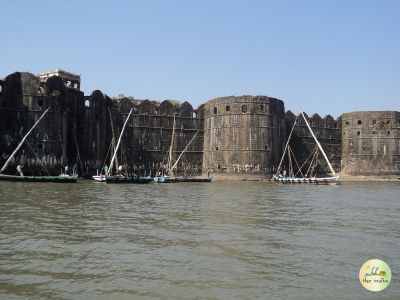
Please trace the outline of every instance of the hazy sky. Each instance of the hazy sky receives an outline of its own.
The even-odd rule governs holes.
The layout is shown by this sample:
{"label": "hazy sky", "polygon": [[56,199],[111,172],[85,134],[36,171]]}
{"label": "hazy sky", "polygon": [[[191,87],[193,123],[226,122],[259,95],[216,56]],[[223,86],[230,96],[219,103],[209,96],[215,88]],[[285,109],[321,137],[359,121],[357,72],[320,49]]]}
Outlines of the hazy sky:
{"label": "hazy sky", "polygon": [[174,1],[170,0],[160,1],[36,1],[0,0],[0,78],[16,71],[28,71],[35,74],[46,70],[58,68],[81,74],[81,88],[87,95],[97,88],[111,96],[121,93],[143,99],[174,99],[191,102],[194,107],[209,99],[230,95],[266,95],[284,100],[286,108],[297,112],[301,106],[307,113],[332,114],[335,118],[342,113],[357,110],[400,110],[400,0],[324,1],[320,0],[308,1],[217,1]]}

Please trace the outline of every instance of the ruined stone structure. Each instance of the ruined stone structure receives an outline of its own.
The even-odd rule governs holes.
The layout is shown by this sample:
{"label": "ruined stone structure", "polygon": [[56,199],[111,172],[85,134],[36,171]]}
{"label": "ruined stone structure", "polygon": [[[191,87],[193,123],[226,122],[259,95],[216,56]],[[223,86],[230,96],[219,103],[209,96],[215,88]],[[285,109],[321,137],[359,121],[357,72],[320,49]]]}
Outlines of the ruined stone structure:
{"label": "ruined stone structure", "polygon": [[201,108],[204,118],[204,144],[203,171],[210,171],[214,173],[235,174],[249,173],[254,174],[272,174],[278,166],[285,140],[285,114],[283,101],[265,96],[249,96],[235,97],[231,96],[213,99],[204,104]]}
{"label": "ruined stone structure", "polygon": [[[45,168],[53,175],[58,175],[65,166],[75,167],[80,175],[89,176],[94,174],[106,163],[110,163],[113,135],[117,140],[130,109],[134,109],[121,143],[121,150],[116,158],[129,171],[142,174],[147,174],[165,170],[168,152],[172,142],[174,162],[192,138],[197,135],[178,164],[176,174],[197,175],[211,173],[226,176],[270,176],[276,171],[289,133],[295,120],[295,115],[289,111],[285,113],[283,101],[265,96],[232,96],[213,99],[194,109],[190,103],[171,100],[157,101],[135,99],[131,97],[112,99],[97,89],[87,97],[80,90],[80,76],[63,70],[43,72],[36,76],[30,73],[18,72],[9,75],[0,82],[0,165],[2,165],[37,119],[51,105],[50,111],[29,137],[5,172],[15,174],[16,164],[24,164],[24,174],[46,174]],[[400,174],[400,112],[359,112],[347,113],[335,120],[329,115],[323,118],[317,114],[307,117],[313,130],[326,152],[335,170],[354,175],[381,175]],[[292,148],[300,165],[310,154],[316,145],[301,117],[293,135]],[[327,172],[325,161],[320,157],[320,172]],[[172,140],[173,126],[176,131]]]}
{"label": "ruined stone structure", "polygon": [[1,163],[3,163],[20,141],[26,132],[30,129],[46,108],[52,106],[45,119],[38,125],[30,136],[24,148],[15,157],[15,162],[25,165],[26,174],[30,174],[30,169],[37,168],[39,173],[44,174],[43,166],[54,172],[60,172],[60,167],[73,159],[78,154],[73,141],[73,129],[79,116],[78,103],[84,94],[77,89],[66,87],[61,77],[51,77],[44,81],[32,74],[16,72],[6,77],[0,84],[1,88],[0,97],[0,143]]}
{"label": "ruined stone structure", "polygon": [[343,172],[354,175],[396,175],[400,174],[400,112],[388,111],[374,111],[372,112],[358,112],[344,113],[342,119],[342,166]]}
{"label": "ruined stone structure", "polygon": [[173,159],[174,161],[197,132],[196,137],[178,164],[178,173],[189,174],[201,174],[203,138],[203,122],[189,103],[185,102],[181,104],[176,101],[166,100],[162,102],[145,100],[124,99],[112,99],[97,89],[89,96],[84,96],[80,89],[80,76],[60,70],[52,72],[41,73],[37,76],[29,73],[13,73],[0,82],[0,164],[2,165],[25,134],[45,110],[51,105],[51,110],[28,138],[26,146],[21,149],[7,170],[8,173],[15,173],[16,164],[24,164],[25,174],[46,174],[44,167],[52,174],[59,174],[66,165],[73,166],[82,174],[93,175],[105,163],[110,161],[111,155],[110,147],[114,129],[114,135],[118,140],[124,121],[132,107],[134,111],[123,139],[121,155],[117,159],[129,170],[144,174],[162,170],[165,166],[167,154],[172,141],[172,128],[175,120],[175,137],[173,143]]}

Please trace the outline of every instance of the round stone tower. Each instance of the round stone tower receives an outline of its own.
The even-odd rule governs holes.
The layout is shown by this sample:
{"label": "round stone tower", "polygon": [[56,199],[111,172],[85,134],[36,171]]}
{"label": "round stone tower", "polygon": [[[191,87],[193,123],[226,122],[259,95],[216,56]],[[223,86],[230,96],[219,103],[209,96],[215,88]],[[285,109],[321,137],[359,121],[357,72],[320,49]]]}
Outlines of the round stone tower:
{"label": "round stone tower", "polygon": [[258,175],[270,175],[276,170],[283,150],[285,139],[285,113],[283,101],[265,96],[242,96],[238,97],[231,96],[213,99],[207,102],[201,107],[201,112],[204,118],[204,140],[203,173],[211,172],[223,175],[251,174]]}
{"label": "round stone tower", "polygon": [[390,111],[369,111],[367,112],[358,112],[344,113],[342,117],[342,171],[347,174],[358,175],[396,175],[400,174],[400,112]]}

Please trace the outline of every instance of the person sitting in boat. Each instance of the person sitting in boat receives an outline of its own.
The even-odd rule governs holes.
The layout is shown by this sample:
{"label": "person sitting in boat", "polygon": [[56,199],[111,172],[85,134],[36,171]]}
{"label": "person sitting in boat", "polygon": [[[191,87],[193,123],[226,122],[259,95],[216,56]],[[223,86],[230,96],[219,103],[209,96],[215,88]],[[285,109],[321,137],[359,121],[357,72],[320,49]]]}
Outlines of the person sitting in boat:
{"label": "person sitting in boat", "polygon": [[287,174],[285,169],[283,172],[283,177],[286,177]]}
{"label": "person sitting in boat", "polygon": [[65,174],[68,175],[68,168],[69,170],[68,166],[69,165],[65,166]]}
{"label": "person sitting in boat", "polygon": [[24,176],[23,172],[22,171],[23,166],[19,165],[16,167],[17,172],[21,175],[19,176]]}
{"label": "person sitting in boat", "polygon": [[107,164],[105,164],[103,168],[106,175],[107,173],[108,175],[108,170],[109,168]]}

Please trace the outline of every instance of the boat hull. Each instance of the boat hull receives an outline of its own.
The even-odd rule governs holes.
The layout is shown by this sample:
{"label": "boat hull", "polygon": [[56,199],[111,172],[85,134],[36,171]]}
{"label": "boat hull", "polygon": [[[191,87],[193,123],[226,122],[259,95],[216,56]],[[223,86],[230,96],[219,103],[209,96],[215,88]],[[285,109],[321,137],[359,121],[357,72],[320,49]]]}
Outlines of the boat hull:
{"label": "boat hull", "polygon": [[282,177],[274,176],[273,179],[275,181],[284,184],[306,184],[327,185],[333,185],[337,184],[339,177],[339,176],[330,177],[316,178],[318,177],[307,178],[287,177]]}
{"label": "boat hull", "polygon": [[8,175],[0,174],[0,181],[7,181],[28,182],[48,182],[69,183],[76,183],[77,181],[77,177],[75,176],[68,176],[64,175],[58,176],[20,176]]}
{"label": "boat hull", "polygon": [[105,176],[105,182],[108,184],[146,184],[151,182],[154,180],[150,177],[132,176]]}
{"label": "boat hull", "polygon": [[176,176],[156,176],[155,178],[154,176],[154,181],[158,183],[168,183],[187,182],[211,182],[212,178],[203,178],[199,177],[199,178],[194,177]]}
{"label": "boat hull", "polygon": [[93,178],[92,179],[98,182],[105,182],[106,180],[106,175],[95,175],[91,177]]}

